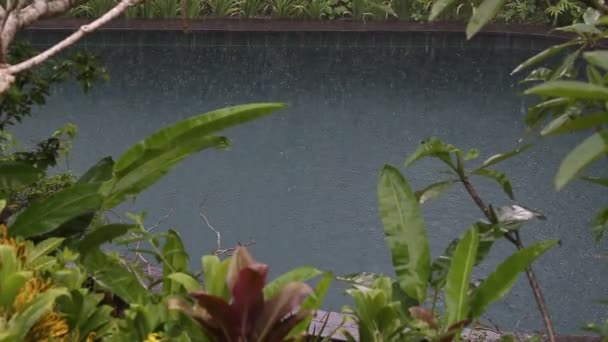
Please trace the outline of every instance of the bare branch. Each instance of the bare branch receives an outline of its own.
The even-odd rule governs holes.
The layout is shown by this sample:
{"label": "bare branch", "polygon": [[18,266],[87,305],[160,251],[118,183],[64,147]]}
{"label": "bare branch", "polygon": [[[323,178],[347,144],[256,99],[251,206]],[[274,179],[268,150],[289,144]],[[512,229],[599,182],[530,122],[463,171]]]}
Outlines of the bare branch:
{"label": "bare branch", "polygon": [[[100,17],[90,23],[91,24],[81,26],[81,28],[60,42],[41,53],[27,60],[12,66],[6,66],[0,70],[0,93],[5,92],[14,80],[14,75],[20,72],[22,72],[42,63],[75,43],[89,33],[94,31],[119,16],[129,7],[136,4],[142,0],[121,0],[117,5]],[[48,16],[52,13],[60,13],[68,9],[76,0],[56,0],[48,2],[44,0],[34,0],[34,3],[22,10],[18,17],[12,13],[8,16],[2,32],[2,37],[3,49],[9,45],[18,28],[23,27],[43,16]]]}
{"label": "bare branch", "polygon": [[209,229],[215,233],[216,237],[216,248],[213,253],[218,256],[225,255],[231,255],[238,246],[249,246],[255,244],[255,241],[250,239],[247,243],[238,243],[237,246],[224,249],[221,246],[221,233],[215,228],[211,225],[209,220],[205,214],[203,213],[202,209],[204,205],[204,201],[199,204],[199,215],[204,221],[206,225]]}

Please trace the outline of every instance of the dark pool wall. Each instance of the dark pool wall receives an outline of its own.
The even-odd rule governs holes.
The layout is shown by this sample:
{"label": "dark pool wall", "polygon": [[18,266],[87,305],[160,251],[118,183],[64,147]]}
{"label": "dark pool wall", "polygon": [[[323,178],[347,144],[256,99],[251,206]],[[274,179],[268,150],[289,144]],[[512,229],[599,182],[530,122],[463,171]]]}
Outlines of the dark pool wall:
{"label": "dark pool wall", "polygon": [[[516,79],[508,74],[521,61],[549,43],[537,39],[486,35],[467,43],[461,34],[419,33],[218,33],[106,32],[92,36],[81,45],[103,56],[112,80],[84,95],[72,84],[58,88],[46,106],[18,128],[19,136],[29,142],[47,135],[68,121],[79,125],[80,133],[69,160],[72,168],[79,173],[107,154],[116,155],[153,131],[187,116],[228,105],[258,101],[286,101],[290,108],[275,115],[225,132],[235,143],[229,152],[209,151],[190,158],[121,211],[147,211],[150,225],[169,213],[161,228],[176,227],[193,257],[213,250],[216,237],[199,218],[199,204],[215,228],[222,232],[223,248],[254,238],[253,252],[259,259],[270,263],[273,276],[299,265],[309,264],[341,274],[361,271],[392,272],[376,207],[376,180],[383,163],[401,164],[425,137],[436,136],[464,148],[478,147],[483,157],[514,148],[523,130],[522,119],[525,108]],[[606,311],[593,300],[607,296],[608,266],[605,243],[595,244],[588,229],[590,217],[607,200],[596,188],[578,183],[556,194],[550,182],[562,156],[579,141],[579,137],[547,140],[529,152],[498,167],[511,176],[518,202],[544,210],[550,219],[525,226],[523,236],[528,243],[542,239],[562,238],[562,246],[551,251],[535,266],[560,333],[576,333],[582,323],[606,317]],[[458,186],[441,198],[423,207],[434,256],[481,215]],[[510,295],[486,315],[503,329],[534,330],[542,327],[524,277]],[[416,189],[440,179],[441,164],[427,160],[404,172]],[[496,205],[510,203],[495,183],[475,180],[485,200]],[[476,275],[482,277],[513,249],[500,242]],[[27,32],[39,47],[61,38],[61,32]],[[349,301],[336,286],[325,306],[336,310]],[[192,258],[192,267],[200,267],[200,258]]]}

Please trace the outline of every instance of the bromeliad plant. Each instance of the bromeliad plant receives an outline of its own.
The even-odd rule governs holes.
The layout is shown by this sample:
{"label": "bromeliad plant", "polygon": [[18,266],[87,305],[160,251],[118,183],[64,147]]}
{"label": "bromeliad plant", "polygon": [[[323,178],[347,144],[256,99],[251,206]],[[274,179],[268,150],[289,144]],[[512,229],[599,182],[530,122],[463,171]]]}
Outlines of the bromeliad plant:
{"label": "bromeliad plant", "polygon": [[[378,195],[380,213],[397,280],[393,281],[386,277],[372,274],[361,274],[345,277],[355,288],[348,291],[355,300],[355,312],[359,325],[359,332],[365,341],[380,341],[427,340],[450,341],[456,338],[464,327],[479,320],[490,305],[508,293],[522,271],[533,275],[529,268],[532,262],[559,241],[546,241],[524,248],[518,232],[524,222],[533,218],[544,218],[539,212],[517,205],[506,206],[496,209],[485,204],[474,189],[469,176],[487,177],[498,182],[509,197],[513,198],[512,188],[505,175],[489,167],[520,153],[526,147],[507,153],[493,156],[471,171],[465,170],[465,161],[477,158],[478,152],[474,149],[464,155],[457,147],[431,137],[405,162],[407,166],[425,157],[437,158],[450,167],[449,173],[453,178],[433,184],[418,192],[414,192],[400,172],[392,166],[385,166],[380,177]],[[443,254],[431,262],[430,250],[420,204],[438,196],[454,184],[461,182],[485,216],[487,220],[477,222],[458,239],[453,240]],[[472,269],[483,260],[496,240],[504,237],[514,243],[518,250],[499,265],[496,270],[477,286],[472,285]],[[445,311],[439,313],[437,302],[443,292]]]}
{"label": "bromeliad plant", "polygon": [[[277,342],[293,340],[302,337],[313,314],[312,307],[317,305],[324,296],[331,277],[326,277],[319,291],[315,295],[312,288],[300,280],[291,280],[297,278],[304,279],[321,273],[313,269],[303,269],[284,276],[274,283],[266,284],[268,266],[254,260],[246,248],[241,246],[236,249],[234,255],[222,263],[215,257],[203,257],[203,264],[206,265],[205,280],[206,288],[190,292],[190,296],[194,299],[194,306],[180,296],[169,300],[169,309],[180,311],[196,321],[212,341],[223,342],[239,341],[264,342]],[[309,305],[313,302],[306,302],[305,298],[313,295],[316,305]]]}

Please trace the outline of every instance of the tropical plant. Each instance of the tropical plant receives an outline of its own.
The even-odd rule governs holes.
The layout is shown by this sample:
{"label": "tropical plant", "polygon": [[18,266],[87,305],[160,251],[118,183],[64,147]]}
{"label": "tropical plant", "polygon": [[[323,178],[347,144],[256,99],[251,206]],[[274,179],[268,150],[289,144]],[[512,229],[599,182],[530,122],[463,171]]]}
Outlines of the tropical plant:
{"label": "tropical plant", "polygon": [[264,10],[265,4],[264,0],[243,0],[238,3],[240,16],[246,18],[250,18],[258,16]]}
{"label": "tropical plant", "polygon": [[[360,335],[364,341],[396,341],[422,339],[449,341],[459,335],[463,327],[479,319],[489,306],[508,292],[522,272],[526,271],[534,260],[558,242],[552,241],[541,242],[527,248],[522,247],[504,261],[479,285],[473,286],[471,276],[473,268],[483,260],[496,240],[504,236],[508,239],[519,239],[517,232],[523,222],[542,215],[519,206],[508,206],[495,210],[479,203],[490,222],[478,221],[459,238],[452,241],[444,254],[431,263],[430,250],[420,204],[438,196],[456,182],[462,182],[467,189],[474,189],[464,168],[464,161],[475,158],[478,154],[476,150],[469,151],[465,156],[455,147],[433,138],[426,141],[405,163],[409,165],[427,156],[437,158],[452,168],[452,175],[458,177],[434,184],[418,192],[414,192],[399,171],[391,166],[385,166],[380,177],[378,188],[379,207],[387,243],[390,251],[397,280],[393,281],[386,277],[372,274],[351,275],[341,279],[351,282],[356,288],[348,291],[355,300],[355,309]],[[470,173],[497,180],[509,196],[513,196],[510,184],[504,175],[487,168],[518,153],[494,156]],[[444,291],[445,311],[442,315],[437,313],[437,301],[440,291]],[[430,302],[430,308],[426,307],[428,288],[433,292]],[[482,202],[478,195],[472,196],[476,202]]]}
{"label": "tropical plant", "polygon": [[150,7],[152,12],[152,16],[154,17],[167,18],[176,17],[178,13],[179,5],[180,5],[179,0],[152,0],[144,2],[144,7]]}
{"label": "tropical plant", "polygon": [[297,13],[298,9],[301,4],[301,0],[270,0],[270,5],[271,11],[273,16],[279,17],[289,17]]}
{"label": "tropical plant", "polygon": [[[312,312],[309,308],[298,309],[308,295],[313,293],[312,288],[300,281],[291,281],[287,278],[294,278],[296,273],[282,279],[278,283],[266,285],[268,266],[255,261],[245,247],[238,247],[228,262],[220,262],[218,258],[208,257],[202,263],[208,265],[207,286],[205,291],[199,289],[189,293],[195,300],[194,306],[179,296],[168,301],[170,309],[178,310],[194,319],[214,341],[285,341],[300,337],[307,327],[300,324],[307,318],[311,318]],[[312,269],[300,274],[319,275],[318,271]],[[296,326],[298,331],[292,331]]]}
{"label": "tropical plant", "polygon": [[203,6],[204,8],[203,2],[200,0],[186,0],[185,3],[186,7],[182,10],[181,5],[179,10],[181,15],[183,10],[186,18],[196,18],[200,16],[203,11]]}
{"label": "tropical plant", "polygon": [[330,0],[308,0],[303,3],[296,6],[298,10],[304,13],[309,17],[313,19],[322,19],[326,17],[331,8],[330,7]]}
{"label": "tropical plant", "polygon": [[104,14],[116,5],[115,0],[89,0],[72,9],[70,12],[71,15],[81,17],[91,17],[95,18],[99,17]]}
{"label": "tropical plant", "polygon": [[219,17],[227,17],[232,16],[238,13],[239,9],[237,0],[205,0],[206,5],[209,9],[209,13],[214,16]]}

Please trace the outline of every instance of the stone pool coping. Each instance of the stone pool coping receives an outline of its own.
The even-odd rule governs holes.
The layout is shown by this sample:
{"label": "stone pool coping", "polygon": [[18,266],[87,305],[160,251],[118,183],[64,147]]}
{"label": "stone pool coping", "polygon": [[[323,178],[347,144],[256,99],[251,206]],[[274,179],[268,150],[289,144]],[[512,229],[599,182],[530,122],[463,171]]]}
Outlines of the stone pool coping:
{"label": "stone pool coping", "polygon": [[[220,31],[239,32],[437,32],[460,33],[464,35],[466,23],[448,22],[426,23],[399,21],[373,21],[365,22],[345,19],[320,21],[311,20],[262,18],[250,19],[228,18],[208,18],[192,19],[166,18],[158,19],[126,18],[122,17],[114,20],[100,29],[100,31],[175,31],[198,32]],[[563,40],[573,36],[570,34],[554,31],[554,27],[542,25],[514,24],[488,24],[480,33],[485,34],[528,36],[549,39]],[[92,21],[92,18],[65,18],[61,17],[42,20],[28,27],[29,29],[52,30],[73,30]]]}

